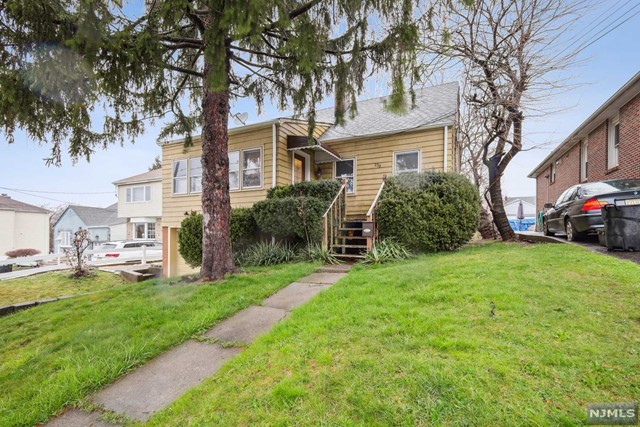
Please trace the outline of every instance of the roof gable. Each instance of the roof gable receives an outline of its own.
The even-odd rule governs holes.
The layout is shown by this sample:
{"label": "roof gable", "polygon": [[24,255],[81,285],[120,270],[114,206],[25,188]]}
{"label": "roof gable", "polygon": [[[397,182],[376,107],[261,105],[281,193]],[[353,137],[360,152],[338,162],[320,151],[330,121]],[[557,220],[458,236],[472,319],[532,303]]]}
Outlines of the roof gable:
{"label": "roof gable", "polygon": [[5,210],[19,212],[39,213],[48,214],[49,212],[48,210],[43,208],[25,203],[11,198],[10,196],[0,195],[0,210]]}
{"label": "roof gable", "polygon": [[157,169],[149,171],[129,177],[113,182],[114,185],[122,185],[140,183],[145,182],[162,181],[162,173],[161,169]]}

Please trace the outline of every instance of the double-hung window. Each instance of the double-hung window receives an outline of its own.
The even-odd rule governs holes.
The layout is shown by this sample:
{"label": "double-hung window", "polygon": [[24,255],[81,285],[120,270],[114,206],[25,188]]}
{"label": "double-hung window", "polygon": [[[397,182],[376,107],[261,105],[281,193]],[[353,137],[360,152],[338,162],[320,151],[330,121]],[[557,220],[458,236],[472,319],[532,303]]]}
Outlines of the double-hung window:
{"label": "double-hung window", "polygon": [[335,161],[335,179],[340,182],[344,179],[346,179],[346,188],[348,194],[355,194],[355,163],[353,159],[348,160]]}
{"label": "double-hung window", "polygon": [[262,186],[261,177],[261,149],[251,149],[249,150],[243,150],[243,165],[242,188],[258,188]]}
{"label": "double-hung window", "polygon": [[187,160],[186,159],[182,160],[177,160],[173,162],[172,177],[173,175],[173,194],[187,194],[188,190],[187,179]]}
{"label": "double-hung window", "polygon": [[620,131],[619,115],[617,115],[609,121],[608,144],[607,143],[608,150],[608,154],[607,158],[608,170],[618,166],[619,162],[618,157],[619,153]]}
{"label": "double-hung window", "polygon": [[240,181],[239,168],[240,160],[239,162],[240,155],[240,151],[233,151],[228,153],[229,161],[229,181],[231,190],[236,190],[240,188]]}
{"label": "double-hung window", "polygon": [[147,202],[151,200],[151,186],[137,186],[135,187],[128,187],[126,190],[126,202],[129,203]]}
{"label": "double-hung window", "polygon": [[580,178],[581,182],[587,180],[588,174],[588,139],[584,139],[581,144],[580,159],[581,163],[580,168]]}
{"label": "double-hung window", "polygon": [[415,172],[420,172],[420,151],[409,151],[407,152],[398,152],[394,153],[394,173],[397,174]]}
{"label": "double-hung window", "polygon": [[134,239],[155,239],[156,235],[155,234],[155,223],[151,222],[142,222],[138,223],[134,223]]}
{"label": "double-hung window", "polygon": [[190,189],[190,193],[200,193],[202,190],[202,183],[201,185],[202,177],[202,171],[201,158],[189,158],[189,173]]}

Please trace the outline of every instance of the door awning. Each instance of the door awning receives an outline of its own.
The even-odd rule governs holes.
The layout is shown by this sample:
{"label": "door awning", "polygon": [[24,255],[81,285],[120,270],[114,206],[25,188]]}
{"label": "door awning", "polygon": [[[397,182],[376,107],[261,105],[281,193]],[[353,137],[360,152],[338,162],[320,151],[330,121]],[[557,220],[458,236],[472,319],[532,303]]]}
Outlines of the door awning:
{"label": "door awning", "polygon": [[342,160],[341,156],[334,150],[318,141],[314,138],[310,144],[307,136],[301,136],[287,135],[287,149],[290,151],[301,151],[306,150],[315,152],[315,163],[325,163]]}

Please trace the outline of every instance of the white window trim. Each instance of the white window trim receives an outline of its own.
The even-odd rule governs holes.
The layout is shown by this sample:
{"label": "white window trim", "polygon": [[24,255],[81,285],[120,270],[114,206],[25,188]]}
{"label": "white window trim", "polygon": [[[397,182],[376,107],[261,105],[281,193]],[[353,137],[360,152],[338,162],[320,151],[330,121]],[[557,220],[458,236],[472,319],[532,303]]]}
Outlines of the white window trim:
{"label": "white window trim", "polygon": [[[188,181],[188,193],[191,194],[201,194],[203,190],[197,191],[191,191],[191,181],[193,177],[191,174],[191,161],[194,159],[200,159],[201,169],[201,174],[199,175],[201,182],[202,180],[202,158],[203,157],[199,156],[197,157],[193,157],[188,159],[187,171]],[[202,187],[202,183],[200,186]]]}
{"label": "white window trim", "polygon": [[[264,166],[263,147],[254,147],[250,148],[242,149],[242,155],[240,159],[240,163],[239,167],[241,175],[240,184],[241,190],[252,190],[263,189],[264,185]],[[244,186],[244,173],[245,169],[244,166],[244,162],[245,152],[251,151],[259,150],[260,154],[260,186]]]}
{"label": "white window trim", "polygon": [[418,155],[418,167],[417,171],[404,171],[400,173],[408,173],[415,172],[420,173],[422,169],[421,167],[422,165],[422,160],[421,149],[413,149],[415,150],[411,150],[397,151],[393,152],[393,175],[398,175],[399,173],[396,169],[396,161],[397,155],[417,153]]}
{"label": "white window trim", "polygon": [[[149,237],[149,224],[153,224],[156,225],[155,223],[143,222],[135,222],[131,224],[133,224],[132,231],[132,240],[147,240],[156,239],[156,237]],[[136,228],[138,224],[144,224],[144,237],[140,238],[136,237]],[[158,235],[157,234],[157,226],[154,231],[154,234]]]}
{"label": "white window trim", "polygon": [[617,114],[609,120],[609,124],[607,142],[607,169],[612,169],[619,166],[619,140],[618,142],[618,146],[614,146],[615,130],[615,126],[620,124],[619,114]]}
{"label": "white window trim", "polygon": [[587,181],[588,177],[588,136],[581,142],[580,151],[580,181],[583,182]]}
{"label": "white window trim", "polygon": [[[172,189],[172,195],[189,195],[189,182],[188,178],[189,172],[189,163],[187,158],[184,159],[179,159],[173,160],[172,165],[172,171],[171,169],[172,177],[171,183]],[[186,162],[186,175],[183,177],[174,177],[175,165],[176,163],[182,161]],[[178,192],[180,193],[175,192],[175,179],[186,179],[186,192]]]}
{"label": "white window trim", "polygon": [[[353,192],[349,193],[347,190],[347,196],[355,196],[357,193],[357,158],[355,157],[345,157],[347,158],[342,158],[341,162],[342,161],[353,161]],[[338,161],[334,161],[333,164],[333,179],[336,180],[339,178],[336,176],[337,172],[336,173],[337,166],[336,166]]]}
{"label": "white window trim", "polygon": [[550,182],[550,184],[552,184],[556,182],[557,174],[557,161],[553,161],[551,165]]}
{"label": "white window trim", "polygon": [[304,181],[311,181],[311,172],[310,167],[311,161],[311,157],[309,154],[301,152],[291,152],[291,183],[293,184],[295,180],[295,154],[305,158],[305,168],[304,175],[305,173]]}
{"label": "white window trim", "polygon": [[[233,150],[228,152],[228,155],[232,153],[238,153],[238,168],[236,172],[238,173],[238,186],[234,188],[233,189],[230,185],[230,192],[236,191],[240,191],[242,188],[242,182],[241,184],[242,178],[242,150]],[[231,169],[229,169],[229,172],[231,172]]]}
{"label": "white window trim", "polygon": [[[129,204],[146,203],[150,203],[152,199],[152,192],[151,185],[139,185],[135,186],[130,186],[125,188],[125,203]],[[133,188],[143,188],[144,198],[146,199],[147,192],[146,188],[149,188],[149,200],[135,201],[133,199]]]}

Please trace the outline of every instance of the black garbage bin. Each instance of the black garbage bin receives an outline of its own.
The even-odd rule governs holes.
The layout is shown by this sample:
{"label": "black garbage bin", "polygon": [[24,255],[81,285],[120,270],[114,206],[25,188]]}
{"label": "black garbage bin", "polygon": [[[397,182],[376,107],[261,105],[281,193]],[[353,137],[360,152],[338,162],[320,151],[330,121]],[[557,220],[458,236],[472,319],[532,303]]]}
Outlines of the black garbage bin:
{"label": "black garbage bin", "polygon": [[640,205],[632,205],[628,206],[619,204],[608,204],[601,209],[605,230],[605,236],[606,246],[608,250],[633,251],[640,251]]}

